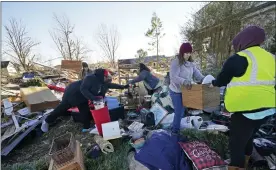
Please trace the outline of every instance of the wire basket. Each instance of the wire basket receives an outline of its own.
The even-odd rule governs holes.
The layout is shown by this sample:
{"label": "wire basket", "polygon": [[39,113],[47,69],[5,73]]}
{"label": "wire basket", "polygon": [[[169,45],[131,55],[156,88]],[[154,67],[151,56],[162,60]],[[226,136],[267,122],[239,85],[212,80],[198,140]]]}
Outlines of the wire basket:
{"label": "wire basket", "polygon": [[55,165],[58,165],[63,164],[74,159],[75,153],[76,142],[72,133],[67,133],[63,135],[53,139],[51,147],[49,154],[54,161]]}

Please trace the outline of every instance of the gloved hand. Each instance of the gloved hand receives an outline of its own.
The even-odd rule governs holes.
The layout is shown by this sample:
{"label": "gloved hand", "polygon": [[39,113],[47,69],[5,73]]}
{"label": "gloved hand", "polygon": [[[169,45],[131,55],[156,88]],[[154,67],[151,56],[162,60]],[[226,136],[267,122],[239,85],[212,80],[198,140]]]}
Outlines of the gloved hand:
{"label": "gloved hand", "polygon": [[126,89],[130,87],[131,86],[128,84],[123,87]]}
{"label": "gloved hand", "polygon": [[96,99],[103,99],[103,96],[95,96]]}
{"label": "gloved hand", "polygon": [[189,80],[185,80],[183,83],[183,84],[186,88],[186,89],[190,90],[192,87],[192,82]]}

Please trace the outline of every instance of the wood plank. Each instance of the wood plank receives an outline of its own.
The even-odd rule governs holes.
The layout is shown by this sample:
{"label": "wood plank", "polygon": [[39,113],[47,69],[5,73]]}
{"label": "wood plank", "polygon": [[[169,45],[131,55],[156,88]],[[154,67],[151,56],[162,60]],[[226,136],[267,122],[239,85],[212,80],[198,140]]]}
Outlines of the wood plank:
{"label": "wood plank", "polygon": [[82,63],[81,61],[69,60],[62,60],[61,63],[61,69],[66,69],[73,70],[77,72],[80,72],[82,68]]}

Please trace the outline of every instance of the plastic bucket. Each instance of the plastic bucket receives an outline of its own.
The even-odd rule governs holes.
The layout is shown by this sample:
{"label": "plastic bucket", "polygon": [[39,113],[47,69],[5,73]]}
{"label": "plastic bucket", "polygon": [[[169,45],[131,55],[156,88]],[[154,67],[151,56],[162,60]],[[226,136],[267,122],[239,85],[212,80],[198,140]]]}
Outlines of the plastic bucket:
{"label": "plastic bucket", "polygon": [[102,134],[102,126],[100,126],[104,123],[112,122],[111,121],[109,113],[108,108],[109,107],[106,107],[102,108],[98,110],[91,110],[91,113],[93,117],[95,123],[98,131],[101,136]]}

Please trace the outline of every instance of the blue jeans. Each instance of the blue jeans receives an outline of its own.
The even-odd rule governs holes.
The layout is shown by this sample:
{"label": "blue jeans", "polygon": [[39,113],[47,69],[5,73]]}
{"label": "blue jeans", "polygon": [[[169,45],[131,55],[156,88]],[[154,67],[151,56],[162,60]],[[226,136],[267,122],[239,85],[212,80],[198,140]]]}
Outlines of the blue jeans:
{"label": "blue jeans", "polygon": [[182,99],[182,93],[176,93],[170,90],[169,90],[171,98],[173,103],[174,109],[174,113],[175,113],[173,122],[172,129],[174,132],[179,132],[180,128],[181,119],[183,118],[185,110],[185,107],[183,106]]}

